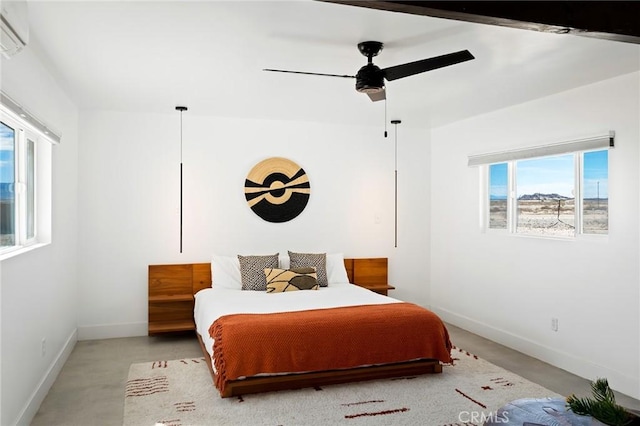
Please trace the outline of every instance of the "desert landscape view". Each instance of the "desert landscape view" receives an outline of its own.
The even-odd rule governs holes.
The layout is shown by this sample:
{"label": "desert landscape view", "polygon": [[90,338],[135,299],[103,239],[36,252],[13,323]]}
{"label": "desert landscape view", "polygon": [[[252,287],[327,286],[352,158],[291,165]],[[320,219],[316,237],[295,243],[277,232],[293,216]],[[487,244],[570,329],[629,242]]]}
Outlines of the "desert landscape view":
{"label": "desert landscape view", "polygon": [[[572,237],[576,235],[575,222],[575,200],[555,194],[535,194],[522,196],[517,201],[517,219],[516,232],[525,234]],[[608,234],[608,199],[583,199],[583,234]],[[507,199],[491,199],[490,204],[489,225],[490,229],[507,229]]]}
{"label": "desert landscape view", "polygon": [[14,204],[13,199],[0,199],[0,247],[13,246],[15,241],[14,234],[13,216],[14,208]]}

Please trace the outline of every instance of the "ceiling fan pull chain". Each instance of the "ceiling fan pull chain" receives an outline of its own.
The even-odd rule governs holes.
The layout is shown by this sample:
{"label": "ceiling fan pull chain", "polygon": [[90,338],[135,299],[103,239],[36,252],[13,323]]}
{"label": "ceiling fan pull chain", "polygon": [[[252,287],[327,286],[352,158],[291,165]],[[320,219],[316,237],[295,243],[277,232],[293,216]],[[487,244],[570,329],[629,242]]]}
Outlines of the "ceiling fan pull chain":
{"label": "ceiling fan pull chain", "polygon": [[387,131],[387,100],[385,96],[384,103],[384,120],[385,126],[384,124],[385,129],[384,132],[384,136],[386,139],[388,134]]}

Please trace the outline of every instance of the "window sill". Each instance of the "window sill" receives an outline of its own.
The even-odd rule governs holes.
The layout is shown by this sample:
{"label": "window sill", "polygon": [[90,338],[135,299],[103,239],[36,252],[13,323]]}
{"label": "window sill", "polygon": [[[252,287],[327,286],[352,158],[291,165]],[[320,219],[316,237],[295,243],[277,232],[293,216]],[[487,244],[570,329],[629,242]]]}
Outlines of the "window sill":
{"label": "window sill", "polygon": [[511,238],[532,239],[553,241],[576,242],[590,242],[605,243],[609,241],[609,234],[581,234],[574,236],[558,236],[537,234],[517,233],[511,233],[506,230],[498,229],[487,229],[482,231],[484,233],[488,235],[501,236]]}
{"label": "window sill", "polygon": [[11,258],[37,249],[46,246],[51,243],[35,243],[27,246],[23,246],[4,252],[0,254],[0,262]]}

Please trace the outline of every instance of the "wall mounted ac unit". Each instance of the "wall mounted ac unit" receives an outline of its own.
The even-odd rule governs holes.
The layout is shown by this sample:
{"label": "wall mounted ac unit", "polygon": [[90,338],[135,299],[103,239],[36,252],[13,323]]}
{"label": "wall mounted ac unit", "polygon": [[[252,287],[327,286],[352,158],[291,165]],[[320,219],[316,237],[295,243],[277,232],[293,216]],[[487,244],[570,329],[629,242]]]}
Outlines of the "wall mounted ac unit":
{"label": "wall mounted ac unit", "polygon": [[28,42],[29,33],[27,7],[26,0],[16,1],[9,0],[1,2],[0,17],[0,51],[4,56],[8,58],[20,52]]}

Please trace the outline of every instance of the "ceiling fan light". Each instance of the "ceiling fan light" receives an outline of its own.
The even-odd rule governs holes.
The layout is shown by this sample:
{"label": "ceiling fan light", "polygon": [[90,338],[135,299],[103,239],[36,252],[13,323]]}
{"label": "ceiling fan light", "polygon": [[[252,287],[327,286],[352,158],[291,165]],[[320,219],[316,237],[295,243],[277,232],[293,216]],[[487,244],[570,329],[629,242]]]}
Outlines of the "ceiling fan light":
{"label": "ceiling fan light", "polygon": [[357,87],[356,90],[361,93],[368,93],[366,94],[374,93],[378,93],[384,90],[384,86],[382,87],[369,86],[366,86],[362,87]]}

